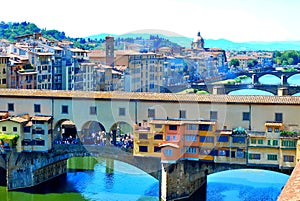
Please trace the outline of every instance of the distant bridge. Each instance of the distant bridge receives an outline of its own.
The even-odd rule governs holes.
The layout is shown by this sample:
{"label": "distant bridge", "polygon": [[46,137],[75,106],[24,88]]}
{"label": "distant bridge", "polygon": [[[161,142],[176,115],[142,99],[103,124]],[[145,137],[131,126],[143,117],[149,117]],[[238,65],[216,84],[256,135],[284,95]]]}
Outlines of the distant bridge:
{"label": "distant bridge", "polygon": [[200,85],[191,85],[191,88],[202,90],[209,92],[211,94],[228,94],[231,92],[243,89],[255,89],[264,91],[272,93],[274,95],[280,95],[278,96],[285,95],[293,95],[297,93],[300,93],[300,86],[279,85],[273,85],[253,84],[203,84],[204,85],[199,84]]}

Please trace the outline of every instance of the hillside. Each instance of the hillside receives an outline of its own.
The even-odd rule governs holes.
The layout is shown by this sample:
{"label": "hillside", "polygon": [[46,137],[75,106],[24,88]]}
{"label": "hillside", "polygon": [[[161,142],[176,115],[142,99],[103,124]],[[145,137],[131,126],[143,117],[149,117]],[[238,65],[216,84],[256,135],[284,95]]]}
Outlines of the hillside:
{"label": "hillside", "polygon": [[[212,48],[221,48],[225,50],[231,50],[248,51],[246,50],[253,51],[257,51],[261,50],[272,51],[296,50],[300,50],[300,41],[286,41],[264,42],[247,42],[239,43],[224,39],[220,39],[216,40],[212,39],[205,39],[205,47]],[[156,35],[160,37],[164,38],[183,47],[190,47],[192,42],[193,42],[193,38],[189,38],[184,36],[181,36],[177,34],[171,35],[172,32],[165,32],[158,30],[156,33],[151,30],[149,33],[140,31],[136,32],[128,33],[120,35],[112,34],[102,34],[90,36],[85,38],[99,39],[103,38],[107,35],[111,35],[117,38],[136,38],[140,37],[144,39],[149,39],[150,35]],[[148,30],[143,30],[146,31]]]}
{"label": "hillside", "polygon": [[27,22],[25,21],[20,23],[18,22],[12,22],[6,23],[2,21],[1,23],[0,21],[0,39],[6,39],[10,41],[11,42],[15,42],[16,40],[15,36],[19,36],[41,32],[43,37],[48,39],[49,40],[59,40],[57,41],[68,40],[72,42],[73,42],[75,47],[86,49],[94,49],[101,45],[103,41],[101,40],[87,40],[83,38],[72,38],[65,35],[65,32],[56,30],[50,30],[42,29],[38,27],[33,23]]}

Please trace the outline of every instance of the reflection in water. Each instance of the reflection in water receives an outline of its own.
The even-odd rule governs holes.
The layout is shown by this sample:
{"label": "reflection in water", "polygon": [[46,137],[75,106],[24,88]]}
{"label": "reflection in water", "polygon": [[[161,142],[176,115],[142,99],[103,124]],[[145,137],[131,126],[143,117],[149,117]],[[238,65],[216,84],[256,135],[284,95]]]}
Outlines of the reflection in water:
{"label": "reflection in water", "polygon": [[249,89],[239,89],[241,90],[236,90],[229,93],[228,95],[260,95],[273,96],[275,95],[270,92],[264,91],[265,90]]}
{"label": "reflection in water", "polygon": [[285,184],[289,177],[289,176],[284,174],[270,171],[266,170],[248,169],[241,169],[239,170],[231,170],[213,174],[208,176],[207,197],[209,201],[245,201],[243,200],[259,201],[263,200],[270,201],[276,201],[280,193],[281,189]]}
{"label": "reflection in water", "polygon": [[259,78],[259,80],[258,80],[260,84],[271,85],[275,85],[273,84],[277,85],[281,84],[281,79],[278,77],[274,75],[268,74],[265,75]]}
{"label": "reflection in water", "polygon": [[290,77],[289,77],[287,81],[289,85],[300,85],[300,74],[295,74],[297,75],[294,75]]}
{"label": "reflection in water", "polygon": [[[18,191],[7,192],[6,187],[0,186],[0,201],[121,201],[125,200],[136,201],[159,201],[159,182],[148,174],[134,167],[127,164],[109,159],[97,158],[86,157],[84,158],[73,158],[67,162],[72,169],[65,175],[44,183],[34,188],[22,192]],[[76,166],[79,170],[75,171]]]}

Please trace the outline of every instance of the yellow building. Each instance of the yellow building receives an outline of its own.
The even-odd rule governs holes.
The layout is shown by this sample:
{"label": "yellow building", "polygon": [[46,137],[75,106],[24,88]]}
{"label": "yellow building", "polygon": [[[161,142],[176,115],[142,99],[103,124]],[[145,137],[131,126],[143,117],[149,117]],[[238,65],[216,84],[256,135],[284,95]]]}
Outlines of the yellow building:
{"label": "yellow building", "polygon": [[29,120],[25,118],[21,117],[12,117],[0,121],[0,126],[2,134],[0,134],[0,139],[1,143],[4,148],[16,148],[16,151],[19,152],[23,151],[22,141],[24,137],[24,127],[25,125]]}
{"label": "yellow building", "polygon": [[117,56],[117,60],[121,60],[117,63],[128,66],[125,72],[124,77],[124,91],[129,91],[136,92],[134,91],[149,92],[160,92],[160,87],[162,86],[163,76],[163,70],[164,56],[162,55],[151,52],[146,53],[136,53],[122,54]]}
{"label": "yellow building", "polygon": [[161,157],[161,146],[165,140],[166,139],[165,134],[165,127],[164,122],[160,121],[162,122],[151,122],[150,124],[146,123],[139,125],[141,126],[136,126],[134,132],[134,147],[133,154],[137,156]]}

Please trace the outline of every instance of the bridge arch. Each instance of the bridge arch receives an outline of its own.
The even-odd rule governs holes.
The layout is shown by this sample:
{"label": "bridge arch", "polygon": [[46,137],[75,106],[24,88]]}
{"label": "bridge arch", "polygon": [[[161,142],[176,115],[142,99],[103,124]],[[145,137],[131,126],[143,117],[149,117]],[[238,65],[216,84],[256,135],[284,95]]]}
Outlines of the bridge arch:
{"label": "bridge arch", "polygon": [[118,135],[129,134],[129,133],[133,134],[133,129],[132,125],[127,122],[123,121],[117,121],[119,122],[115,122],[110,128],[109,132],[112,133],[116,133]]}
{"label": "bridge arch", "polygon": [[96,144],[100,143],[101,138],[105,133],[106,132],[105,128],[102,123],[98,122],[100,121],[95,121],[91,120],[84,123],[81,129],[80,136],[81,141],[85,144]]}
{"label": "bridge arch", "polygon": [[54,131],[53,132],[54,136],[53,140],[60,140],[70,138],[75,139],[79,137],[77,132],[77,128],[74,122],[69,119],[62,119],[58,121],[57,121],[54,127]]}

